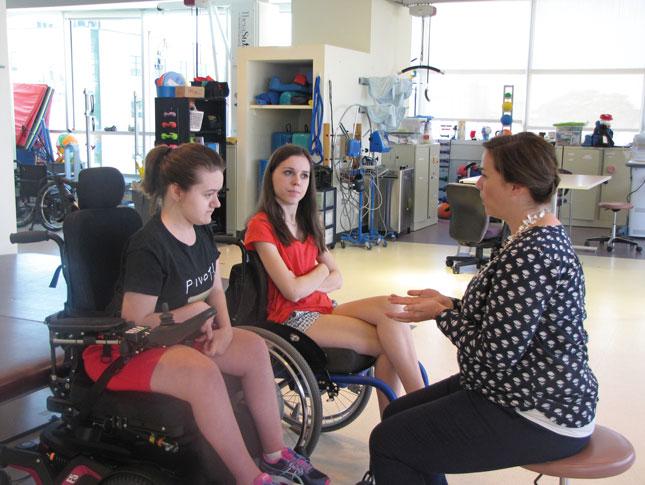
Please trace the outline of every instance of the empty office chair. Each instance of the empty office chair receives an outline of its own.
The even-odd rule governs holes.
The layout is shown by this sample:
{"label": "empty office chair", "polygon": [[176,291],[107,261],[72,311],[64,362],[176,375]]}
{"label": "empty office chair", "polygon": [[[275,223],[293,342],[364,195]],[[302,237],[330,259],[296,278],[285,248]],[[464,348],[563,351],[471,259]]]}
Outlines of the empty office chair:
{"label": "empty office chair", "polygon": [[[480,197],[479,190],[475,185],[459,183],[447,184],[446,193],[451,211],[449,231],[451,237],[457,241],[459,245],[456,256],[447,256],[445,266],[452,267],[453,273],[458,274],[461,267],[475,265],[479,268],[490,259],[484,256],[483,251],[487,248],[496,249],[501,243],[502,228],[497,226],[489,226],[490,220],[486,212]],[[475,255],[459,255],[461,246],[475,248]]]}
{"label": "empty office chair", "polygon": [[612,231],[610,236],[596,237],[586,239],[584,245],[589,247],[591,242],[599,242],[601,245],[607,242],[607,251],[609,252],[613,251],[615,242],[629,245],[631,247],[635,247],[637,252],[642,252],[642,247],[636,242],[628,238],[617,236],[617,215],[620,210],[628,210],[633,208],[633,204],[626,202],[601,202],[597,205],[602,209],[613,211],[613,218]]}

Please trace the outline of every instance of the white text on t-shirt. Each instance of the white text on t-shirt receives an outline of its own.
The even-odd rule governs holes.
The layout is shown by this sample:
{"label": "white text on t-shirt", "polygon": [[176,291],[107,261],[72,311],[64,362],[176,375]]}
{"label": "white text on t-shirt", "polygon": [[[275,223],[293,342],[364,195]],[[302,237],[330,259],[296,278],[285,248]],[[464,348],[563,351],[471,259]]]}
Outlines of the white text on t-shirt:
{"label": "white text on t-shirt", "polygon": [[210,282],[211,287],[214,279],[215,268],[215,264],[211,263],[207,271],[202,275],[197,276],[186,280],[186,294],[188,295],[191,287],[198,287],[204,284]]}

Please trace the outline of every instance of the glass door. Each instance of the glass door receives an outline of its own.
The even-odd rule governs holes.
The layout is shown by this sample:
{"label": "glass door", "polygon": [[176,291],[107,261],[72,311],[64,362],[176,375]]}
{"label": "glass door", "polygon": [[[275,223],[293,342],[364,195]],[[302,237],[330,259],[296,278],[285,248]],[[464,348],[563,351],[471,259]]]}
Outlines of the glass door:
{"label": "glass door", "polygon": [[[124,174],[135,174],[135,160],[140,161],[144,150],[143,141],[144,130],[142,92],[143,77],[141,15],[136,13],[129,17],[104,17],[68,18],[71,52],[71,62],[72,128],[79,136],[79,143],[85,133],[89,133],[90,166],[114,166]],[[87,152],[81,146],[82,160],[87,160]]]}

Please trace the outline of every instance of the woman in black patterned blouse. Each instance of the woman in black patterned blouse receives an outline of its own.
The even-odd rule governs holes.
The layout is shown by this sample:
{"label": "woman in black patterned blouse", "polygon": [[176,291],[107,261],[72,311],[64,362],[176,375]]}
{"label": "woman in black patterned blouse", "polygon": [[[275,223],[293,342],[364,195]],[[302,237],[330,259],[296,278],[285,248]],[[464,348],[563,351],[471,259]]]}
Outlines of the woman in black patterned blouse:
{"label": "woman in black patterned blouse", "polygon": [[585,290],[583,273],[566,231],[549,208],[559,182],[557,163],[553,147],[533,133],[520,134],[495,138],[484,143],[481,178],[477,184],[488,215],[504,219],[512,233],[497,255],[474,276],[461,300],[449,298],[434,290],[410,290],[407,297],[391,296],[391,302],[405,305],[402,312],[388,316],[403,322],[417,322],[433,319],[458,350],[459,374],[395,401],[385,410],[383,421],[373,430],[370,440],[371,468],[376,484],[446,484],[445,474],[476,472],[559,459],[576,453],[586,445],[593,430],[598,388],[596,379],[588,365],[587,334],[583,327]]}

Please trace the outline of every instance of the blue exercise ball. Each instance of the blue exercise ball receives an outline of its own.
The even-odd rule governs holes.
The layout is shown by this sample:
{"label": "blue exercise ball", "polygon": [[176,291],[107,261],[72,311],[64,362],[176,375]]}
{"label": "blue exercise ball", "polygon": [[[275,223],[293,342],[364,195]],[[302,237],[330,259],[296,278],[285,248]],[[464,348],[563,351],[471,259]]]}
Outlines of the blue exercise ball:
{"label": "blue exercise ball", "polygon": [[500,118],[500,122],[501,122],[503,126],[510,126],[512,123],[512,116],[509,114],[505,114]]}

